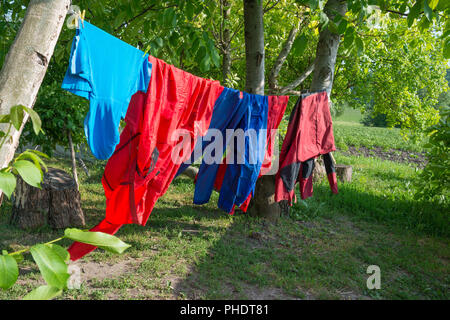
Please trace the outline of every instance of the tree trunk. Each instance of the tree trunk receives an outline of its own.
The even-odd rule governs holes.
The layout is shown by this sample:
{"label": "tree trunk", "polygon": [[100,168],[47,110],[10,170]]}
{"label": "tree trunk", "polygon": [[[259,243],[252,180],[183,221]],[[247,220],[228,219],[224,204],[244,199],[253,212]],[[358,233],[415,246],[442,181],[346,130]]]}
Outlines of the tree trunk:
{"label": "tree trunk", "polygon": [[[23,105],[32,108],[52,55],[67,13],[71,0],[30,0],[23,22],[5,59],[0,75],[0,114],[8,114],[14,105]],[[15,151],[18,145],[20,134],[29,115],[25,115],[22,125],[19,131],[12,127],[11,136],[0,149],[0,168],[7,166],[14,156]],[[6,124],[0,124],[0,130],[5,131]]]}
{"label": "tree trunk", "polygon": [[245,91],[249,93],[264,95],[264,60],[265,56],[264,45],[263,9],[263,1],[259,0],[244,0],[244,20],[246,63],[246,82]]}
{"label": "tree trunk", "polygon": [[[246,84],[245,91],[249,93],[264,95],[264,75],[265,69],[264,60],[265,56],[264,47],[263,7],[261,0],[244,0],[244,24],[245,36],[246,58]],[[255,191],[255,196],[249,205],[248,212],[251,215],[263,217],[272,220],[277,220],[281,213],[280,206],[274,201],[275,185],[275,177],[272,175],[267,175],[259,178],[256,184]]]}
{"label": "tree trunk", "polygon": [[[335,34],[328,30],[328,28],[325,28],[320,31],[318,44],[316,50],[316,55],[313,78],[310,89],[311,92],[326,90],[330,98],[333,82],[336,59],[340,38],[339,34]],[[347,9],[347,5],[346,1],[338,0],[328,0],[324,8],[324,11],[331,21],[336,16],[335,12],[345,15]]]}
{"label": "tree trunk", "polygon": [[336,174],[338,178],[341,182],[351,182],[352,178],[352,166],[348,165],[336,165]]}
{"label": "tree trunk", "polygon": [[47,173],[45,174],[41,189],[33,187],[27,184],[19,177],[13,200],[12,213],[10,223],[16,225],[20,228],[25,229],[31,229],[43,226],[47,221],[50,226],[55,229],[64,228],[72,226],[81,227],[85,225],[85,221],[83,212],[81,208],[81,199],[79,191],[77,189],[73,178],[63,170],[53,168],[49,168]]}
{"label": "tree trunk", "polygon": [[228,80],[231,70],[231,32],[228,26],[227,22],[231,13],[231,3],[227,0],[221,0],[223,9],[222,18],[222,26],[223,32],[221,48],[222,50],[222,75],[223,85],[227,85]]}
{"label": "tree trunk", "polygon": [[74,148],[73,144],[70,130],[67,131],[68,136],[69,148],[70,148],[72,164],[72,172],[73,176],[76,186],[77,190],[79,190],[79,185],[77,173],[76,161],[76,157]]}

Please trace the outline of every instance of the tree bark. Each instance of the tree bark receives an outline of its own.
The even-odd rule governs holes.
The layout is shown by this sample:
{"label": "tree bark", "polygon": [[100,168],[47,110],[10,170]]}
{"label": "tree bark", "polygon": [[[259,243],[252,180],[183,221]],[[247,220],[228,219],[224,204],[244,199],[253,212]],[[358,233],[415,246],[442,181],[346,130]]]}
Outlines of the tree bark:
{"label": "tree bark", "polygon": [[338,178],[341,181],[350,183],[352,179],[352,166],[348,165],[336,165],[336,174]]}
{"label": "tree bark", "polygon": [[[339,34],[335,34],[328,30],[328,28],[323,28],[319,34],[319,41],[316,50],[316,58],[314,64],[314,72],[310,90],[312,92],[326,90],[330,98],[333,83],[336,58],[340,40]],[[337,12],[342,15],[345,15],[347,8],[347,2],[342,0],[328,0],[324,8],[324,11],[331,21],[334,18]]]}
{"label": "tree bark", "polygon": [[221,0],[223,9],[222,16],[222,41],[221,45],[222,57],[222,78],[224,85],[227,85],[229,74],[230,76],[232,62],[231,57],[231,32],[228,26],[227,27],[227,22],[231,13],[231,3],[227,0]]}
{"label": "tree bark", "polygon": [[81,199],[79,191],[77,189],[73,178],[63,170],[53,168],[49,168],[47,173],[45,173],[41,189],[33,187],[24,182],[20,177],[17,180],[17,185],[12,202],[12,214],[10,219],[10,223],[16,225],[20,228],[25,229],[31,229],[43,226],[47,221],[50,226],[55,229],[64,228],[72,226],[81,227],[85,225],[85,221],[83,212],[81,208]]}
{"label": "tree bark", "polygon": [[263,1],[259,0],[244,0],[244,26],[245,40],[246,62],[246,82],[245,91],[249,93],[264,95],[264,60],[265,56],[264,43],[263,9]]}
{"label": "tree bark", "polygon": [[70,130],[67,131],[68,136],[69,148],[70,148],[72,164],[72,172],[73,176],[76,186],[77,190],[79,190],[79,185],[77,173],[76,160],[76,156],[73,144]]}
{"label": "tree bark", "polygon": [[[52,55],[67,13],[71,0],[30,0],[23,22],[7,55],[0,73],[0,114],[8,114],[14,105],[23,105],[32,108]],[[15,151],[18,145],[20,134],[29,115],[25,115],[20,131],[12,128],[11,137],[0,150],[0,168],[7,166],[14,156]],[[0,130],[5,131],[5,124],[0,124]]]}
{"label": "tree bark", "polygon": [[[244,24],[245,36],[246,58],[246,84],[245,91],[249,93],[264,95],[264,77],[265,67],[264,60],[265,56],[264,49],[263,5],[261,0],[244,0]],[[267,175],[259,178],[256,184],[255,191],[255,196],[252,200],[248,209],[248,214],[256,216],[263,217],[270,220],[277,220],[281,213],[280,206],[274,201],[275,185],[275,177],[272,175]]]}

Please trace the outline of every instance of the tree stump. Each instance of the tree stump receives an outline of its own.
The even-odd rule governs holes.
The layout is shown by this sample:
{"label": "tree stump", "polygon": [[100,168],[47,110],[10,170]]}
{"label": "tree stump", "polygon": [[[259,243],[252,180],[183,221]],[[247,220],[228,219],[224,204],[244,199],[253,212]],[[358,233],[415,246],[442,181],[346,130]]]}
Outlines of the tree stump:
{"label": "tree stump", "polygon": [[338,165],[338,164],[334,167],[336,167],[336,174],[338,178],[339,179],[343,182],[351,182],[352,178],[352,166],[348,165]]}
{"label": "tree stump", "polygon": [[58,229],[72,226],[81,227],[85,225],[85,221],[83,212],[81,208],[81,197],[74,180],[69,174],[62,170],[54,168],[48,168],[48,172],[44,176],[42,184],[42,189],[35,188],[27,184],[19,177],[17,180],[17,184],[12,203],[12,214],[10,222],[23,229],[34,228],[42,226],[47,222],[53,228]]}
{"label": "tree stump", "polygon": [[325,167],[321,158],[317,159],[315,159],[315,164],[312,176],[313,183],[317,183],[321,181],[326,178],[326,171]]}

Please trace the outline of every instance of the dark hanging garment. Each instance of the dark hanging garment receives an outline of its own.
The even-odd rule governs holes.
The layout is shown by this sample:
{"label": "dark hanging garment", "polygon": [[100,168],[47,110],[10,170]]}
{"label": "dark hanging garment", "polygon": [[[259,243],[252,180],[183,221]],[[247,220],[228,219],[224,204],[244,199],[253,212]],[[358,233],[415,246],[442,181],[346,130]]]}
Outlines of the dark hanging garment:
{"label": "dark hanging garment", "polygon": [[338,193],[335,169],[330,153],[336,150],[333,133],[332,120],[329,108],[328,97],[326,91],[312,94],[304,94],[299,98],[291,115],[287,131],[280,154],[280,168],[276,176],[276,187],[275,200],[278,202],[282,200],[288,200],[291,205],[296,201],[295,192],[295,183],[299,183],[301,198],[305,199],[312,196],[313,192],[312,178],[312,174],[314,167],[314,159],[323,154],[324,162],[330,186],[333,193]]}

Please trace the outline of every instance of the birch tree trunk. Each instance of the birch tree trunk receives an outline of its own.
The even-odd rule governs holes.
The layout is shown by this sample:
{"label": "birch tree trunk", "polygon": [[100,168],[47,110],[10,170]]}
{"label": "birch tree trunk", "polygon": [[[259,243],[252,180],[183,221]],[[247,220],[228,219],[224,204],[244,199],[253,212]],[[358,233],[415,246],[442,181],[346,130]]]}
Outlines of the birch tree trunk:
{"label": "birch tree trunk", "polygon": [[[23,22],[5,59],[0,75],[0,114],[8,114],[13,106],[22,105],[32,108],[52,55],[61,30],[70,4],[70,0],[30,0]],[[19,132],[12,127],[11,136],[0,150],[0,168],[5,167],[12,159],[19,142],[19,138],[25,123],[28,118],[26,114]],[[5,125],[0,123],[0,130],[5,131]]]}

